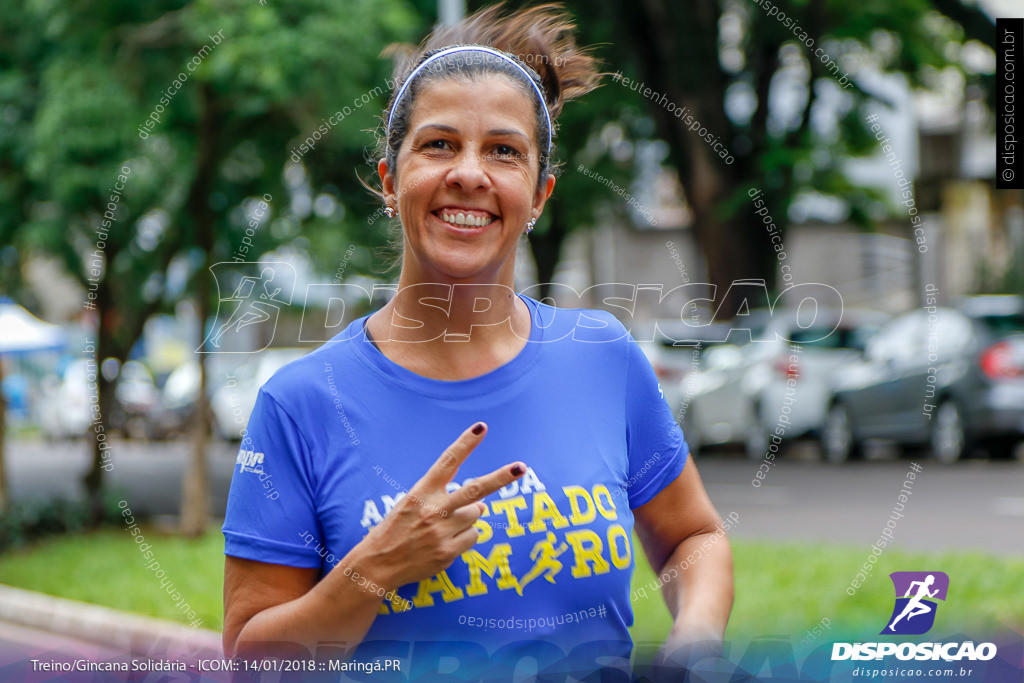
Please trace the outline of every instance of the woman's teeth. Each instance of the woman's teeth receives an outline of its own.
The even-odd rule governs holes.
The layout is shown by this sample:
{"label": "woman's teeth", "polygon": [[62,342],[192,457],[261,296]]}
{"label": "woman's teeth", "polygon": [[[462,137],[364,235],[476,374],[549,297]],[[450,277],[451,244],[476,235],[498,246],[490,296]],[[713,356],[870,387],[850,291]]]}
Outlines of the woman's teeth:
{"label": "woman's teeth", "polygon": [[494,218],[489,215],[476,215],[459,212],[453,212],[443,211],[438,214],[442,221],[446,222],[453,225],[473,227],[482,227],[488,225]]}

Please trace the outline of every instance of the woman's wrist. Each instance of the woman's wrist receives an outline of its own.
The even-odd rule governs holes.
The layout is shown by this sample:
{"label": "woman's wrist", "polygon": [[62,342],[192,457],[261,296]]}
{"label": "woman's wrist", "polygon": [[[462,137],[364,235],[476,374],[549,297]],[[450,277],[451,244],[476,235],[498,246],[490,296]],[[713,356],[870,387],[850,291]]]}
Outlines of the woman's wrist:
{"label": "woman's wrist", "polygon": [[397,582],[386,563],[379,560],[368,539],[364,538],[345,555],[331,573],[339,573],[347,580],[352,582],[365,593],[381,598],[397,589]]}

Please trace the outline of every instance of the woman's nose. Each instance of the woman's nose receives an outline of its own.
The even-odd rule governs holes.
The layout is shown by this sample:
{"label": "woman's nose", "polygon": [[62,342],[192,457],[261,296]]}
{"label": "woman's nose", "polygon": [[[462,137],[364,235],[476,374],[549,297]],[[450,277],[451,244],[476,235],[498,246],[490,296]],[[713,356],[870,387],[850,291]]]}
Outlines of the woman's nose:
{"label": "woman's nose", "polygon": [[489,187],[490,181],[484,167],[485,160],[481,153],[466,151],[457,158],[454,165],[448,173],[446,179],[449,184],[454,185],[465,191],[472,191]]}

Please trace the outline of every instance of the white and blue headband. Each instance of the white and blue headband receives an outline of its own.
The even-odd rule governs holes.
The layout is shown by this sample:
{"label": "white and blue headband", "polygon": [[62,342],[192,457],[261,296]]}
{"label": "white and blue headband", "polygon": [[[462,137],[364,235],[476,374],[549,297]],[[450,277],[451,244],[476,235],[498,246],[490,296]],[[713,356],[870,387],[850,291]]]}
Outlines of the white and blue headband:
{"label": "white and blue headband", "polygon": [[468,45],[466,46],[458,46],[444,49],[432,55],[417,66],[405,80],[394,99],[388,118],[386,133],[389,139],[394,114],[398,107],[408,88],[418,74],[431,63],[439,59],[457,52],[471,51],[487,53],[498,57],[508,62],[520,71],[532,87],[542,105],[547,125],[547,153],[550,154],[552,143],[552,125],[546,102],[542,92],[533,78],[522,65],[505,53],[499,50],[485,46],[477,45]]}

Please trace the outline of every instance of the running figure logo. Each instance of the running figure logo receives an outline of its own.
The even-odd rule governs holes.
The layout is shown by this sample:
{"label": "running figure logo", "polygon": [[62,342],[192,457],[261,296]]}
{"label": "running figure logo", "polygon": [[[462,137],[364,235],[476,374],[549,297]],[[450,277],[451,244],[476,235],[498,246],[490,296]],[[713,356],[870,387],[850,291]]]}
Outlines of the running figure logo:
{"label": "running figure logo", "polygon": [[522,596],[524,587],[533,580],[542,576],[550,583],[555,584],[554,577],[562,570],[563,564],[557,558],[567,550],[568,546],[563,542],[555,549],[555,543],[557,538],[553,532],[548,532],[545,539],[536,543],[530,555],[530,559],[534,561],[534,565],[528,573],[518,580],[516,588],[517,593]]}
{"label": "running figure logo", "polygon": [[920,635],[929,631],[933,626],[937,607],[936,599],[945,601],[949,584],[949,577],[943,572],[895,572],[889,575],[893,582],[896,595],[896,602],[888,624],[880,635],[898,634],[903,635]]}
{"label": "running figure logo", "polygon": [[[241,349],[247,351],[260,343],[254,341],[260,336],[270,338],[261,348],[252,349],[258,351],[268,347],[272,341],[280,310],[290,305],[295,281],[295,270],[289,263],[273,262],[245,263],[223,262],[210,266],[218,291],[218,308],[215,323],[208,333],[203,345],[196,352],[237,352]],[[239,277],[238,266],[255,265],[259,268],[259,276],[246,275]],[[257,335],[254,330],[264,327],[264,335]],[[232,292],[226,297],[221,294],[225,291]]]}

